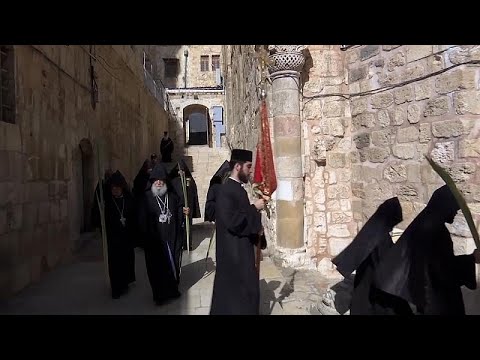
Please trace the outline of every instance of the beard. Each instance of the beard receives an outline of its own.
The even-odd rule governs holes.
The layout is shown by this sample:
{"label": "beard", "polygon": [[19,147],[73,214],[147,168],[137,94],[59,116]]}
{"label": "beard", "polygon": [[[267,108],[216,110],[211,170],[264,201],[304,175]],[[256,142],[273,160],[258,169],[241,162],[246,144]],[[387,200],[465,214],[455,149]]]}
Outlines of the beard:
{"label": "beard", "polygon": [[243,170],[240,170],[238,173],[238,179],[245,184],[248,183],[249,179],[248,173],[247,175]]}
{"label": "beard", "polygon": [[162,187],[158,187],[153,184],[152,183],[151,189],[152,193],[155,197],[157,196],[162,197],[166,194],[167,190],[167,186],[165,183]]}

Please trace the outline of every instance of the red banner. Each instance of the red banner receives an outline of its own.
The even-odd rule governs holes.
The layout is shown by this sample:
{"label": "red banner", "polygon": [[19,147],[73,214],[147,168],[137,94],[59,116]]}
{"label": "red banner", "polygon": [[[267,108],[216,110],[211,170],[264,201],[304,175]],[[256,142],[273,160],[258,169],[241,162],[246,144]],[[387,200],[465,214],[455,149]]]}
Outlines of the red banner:
{"label": "red banner", "polygon": [[276,190],[277,186],[272,147],[270,139],[270,133],[266,101],[264,98],[261,103],[261,131],[259,137],[259,141],[257,145],[257,149],[254,173],[254,182],[262,192],[265,195],[270,196]]}

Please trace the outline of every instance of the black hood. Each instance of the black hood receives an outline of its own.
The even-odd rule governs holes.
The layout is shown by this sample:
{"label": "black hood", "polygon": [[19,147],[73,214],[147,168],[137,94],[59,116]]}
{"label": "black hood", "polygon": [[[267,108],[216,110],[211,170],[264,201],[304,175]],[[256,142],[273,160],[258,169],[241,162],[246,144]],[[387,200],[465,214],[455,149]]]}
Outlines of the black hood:
{"label": "black hood", "polygon": [[124,188],[127,184],[127,183],[124,177],[121,173],[121,172],[117,170],[117,171],[112,174],[108,179],[106,183],[109,186],[118,186]]}
{"label": "black hood", "polygon": [[149,178],[151,182],[153,182],[157,180],[167,180],[168,176],[168,173],[166,168],[164,164],[162,163],[157,163],[154,167],[151,173]]}
{"label": "black hood", "polygon": [[173,179],[179,176],[178,172],[179,168],[185,172],[186,176],[192,178],[192,176],[191,172],[186,163],[183,159],[180,159],[176,164],[169,174],[170,178]]}

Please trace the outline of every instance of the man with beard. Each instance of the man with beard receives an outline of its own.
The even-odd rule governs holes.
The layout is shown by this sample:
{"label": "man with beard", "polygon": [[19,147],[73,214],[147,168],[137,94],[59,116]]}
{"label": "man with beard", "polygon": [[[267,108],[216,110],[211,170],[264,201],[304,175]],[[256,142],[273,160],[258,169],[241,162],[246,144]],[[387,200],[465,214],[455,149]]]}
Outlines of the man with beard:
{"label": "man with beard", "polygon": [[[255,258],[254,245],[258,243],[259,235],[262,231],[262,226],[260,210],[264,208],[266,198],[257,200],[251,205],[243,185],[247,183],[252,172],[252,151],[233,149],[230,162],[231,176],[220,186],[216,198],[216,270],[210,315],[259,315],[259,280],[255,265]],[[267,246],[262,240],[262,249]]]}
{"label": "man with beard", "polygon": [[[170,173],[171,184],[179,198],[184,201],[183,189],[179,172],[181,170],[185,172],[188,206],[190,210],[189,220],[190,226],[189,232],[190,244],[189,250],[192,251],[192,224],[193,218],[199,218],[201,217],[196,183],[187,165],[183,159],[181,159],[178,164],[174,167]],[[182,223],[182,230],[181,235],[182,247],[185,251],[187,248],[187,233],[185,217],[184,216]]]}
{"label": "man with beard", "polygon": [[374,272],[379,262],[385,254],[394,244],[389,234],[395,226],[403,220],[402,209],[398,198],[394,197],[385,201],[369,219],[351,243],[336,257],[332,261],[336,266],[338,271],[346,278],[355,270],[354,287],[350,305],[350,315],[410,315],[413,314],[407,301],[395,296],[378,290],[373,284]]}
{"label": "man with beard", "polygon": [[180,296],[178,289],[178,282],[180,267],[179,258],[175,253],[175,249],[181,248],[178,243],[180,228],[183,216],[189,214],[189,209],[185,208],[173,189],[169,189],[167,182],[167,171],[163,163],[157,163],[150,175],[151,189],[146,192],[143,204],[139,210],[139,220],[141,233],[144,243],[145,258],[148,276],[153,294],[153,298],[158,306],[169,300]]}
{"label": "man with beard", "polygon": [[[110,176],[105,185],[104,202],[105,222],[107,237],[108,266],[112,298],[117,299],[127,292],[129,284],[135,281],[135,256],[133,243],[133,239],[136,228],[136,223],[133,200],[126,188],[126,180],[118,170]],[[95,225],[100,227],[100,216],[98,211],[93,220]]]}
{"label": "man with beard", "polygon": [[472,254],[455,256],[451,237],[445,223],[452,224],[457,213],[460,208],[450,189],[445,185],[435,191],[426,207],[410,224],[397,242],[383,258],[376,269],[375,280],[375,286],[383,291],[401,298],[415,305],[418,313],[426,315],[465,315],[465,309],[461,290],[461,286],[465,286],[470,289],[476,289],[475,263],[480,263],[480,252],[477,248]]}
{"label": "man with beard", "polygon": [[174,146],[173,142],[169,136],[167,131],[164,131],[164,136],[161,141],[160,147],[160,151],[162,158],[162,162],[169,162],[173,161],[171,156],[174,150]]}

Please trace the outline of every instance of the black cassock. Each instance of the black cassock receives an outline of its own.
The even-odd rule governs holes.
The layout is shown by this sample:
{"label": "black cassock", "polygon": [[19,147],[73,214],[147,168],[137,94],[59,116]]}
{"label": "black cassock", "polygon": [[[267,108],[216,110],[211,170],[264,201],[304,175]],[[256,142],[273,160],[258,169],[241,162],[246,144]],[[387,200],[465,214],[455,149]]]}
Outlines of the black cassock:
{"label": "black cassock", "polygon": [[204,221],[215,222],[215,209],[216,195],[221,185],[230,171],[229,162],[225,161],[213,176],[210,181],[210,182],[205,205],[204,217]]}
{"label": "black cassock", "polygon": [[171,157],[172,152],[173,154],[174,146],[173,142],[170,137],[166,138],[168,139],[162,138],[160,146],[160,152],[162,156],[162,161],[165,162],[171,162],[172,158]]}
{"label": "black cassock", "polygon": [[405,300],[377,289],[373,284],[375,269],[386,252],[394,245],[389,233],[395,225],[402,221],[402,209],[397,197],[386,200],[369,219],[354,239],[332,262],[336,265],[337,269],[344,277],[348,277],[355,269],[354,288],[350,308],[350,315],[407,315],[412,314],[410,306]]}
{"label": "black cassock", "polygon": [[261,215],[249,201],[246,191],[237,181],[229,179],[219,188],[216,199],[216,269],[210,315],[259,315],[259,281],[255,266],[255,257],[254,246],[258,241],[258,233],[262,230]]}
{"label": "black cassock", "polygon": [[[200,218],[201,216],[196,183],[189,169],[183,159],[179,161],[181,169],[185,171],[186,177],[191,179],[187,188],[187,192],[188,206],[190,209],[189,219],[190,221],[190,250],[192,250],[192,222],[193,218]],[[179,200],[183,207],[184,201],[184,197],[181,179],[178,173],[178,163],[170,173],[170,182],[175,191],[179,198]],[[187,250],[187,241],[185,220],[185,216],[182,217],[181,231],[180,235],[183,249]]]}
{"label": "black cassock", "polygon": [[445,223],[459,208],[449,188],[445,186],[436,190],[426,207],[413,221],[407,228],[398,241],[384,257],[378,267],[375,277],[375,285],[384,291],[402,298],[415,305],[419,313],[427,315],[465,315],[465,309],[461,289],[462,284],[471,289],[476,289],[475,263],[473,255],[467,255],[455,256],[451,237]]}
{"label": "black cassock", "polygon": [[[143,163],[142,167],[137,174],[134,180],[134,184],[132,189],[134,197],[136,209],[137,207],[138,209],[145,200],[145,196],[146,192],[151,188],[151,184],[149,180],[150,176],[148,169],[151,168],[152,164],[151,160],[147,159]],[[138,236],[135,241],[135,246],[138,247],[143,248],[144,246],[142,239]]]}
{"label": "black cassock", "polygon": [[[179,226],[183,213],[177,195],[173,192],[168,191],[163,197],[157,198],[153,195],[151,191],[145,193],[145,200],[139,212],[139,219],[142,236],[144,243],[145,259],[149,281],[152,289],[154,301],[161,303],[165,300],[178,296],[178,283],[180,268],[181,250],[181,243],[178,239]],[[160,222],[159,219],[161,213],[158,201],[161,205],[166,204],[167,199],[171,217],[169,222]]]}
{"label": "black cassock", "polygon": [[[113,298],[123,294],[127,289],[129,284],[135,281],[135,263],[134,240],[137,227],[135,210],[133,198],[128,191],[124,191],[123,197],[115,198],[111,195],[111,184],[123,185],[124,178],[118,170],[110,178],[105,186],[104,198],[105,206],[105,223],[107,234],[108,268]],[[99,213],[95,213],[94,222],[97,226],[100,226],[100,218]]]}

